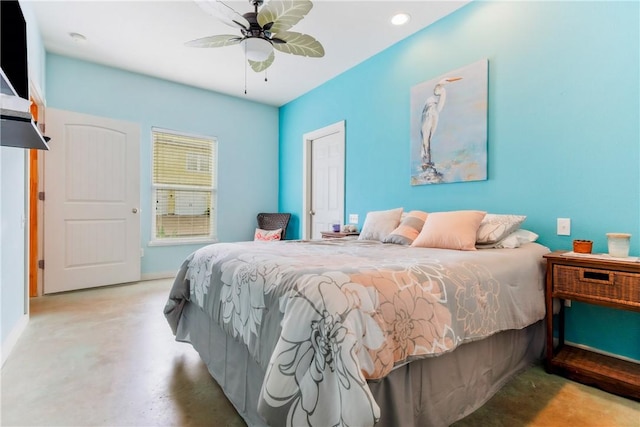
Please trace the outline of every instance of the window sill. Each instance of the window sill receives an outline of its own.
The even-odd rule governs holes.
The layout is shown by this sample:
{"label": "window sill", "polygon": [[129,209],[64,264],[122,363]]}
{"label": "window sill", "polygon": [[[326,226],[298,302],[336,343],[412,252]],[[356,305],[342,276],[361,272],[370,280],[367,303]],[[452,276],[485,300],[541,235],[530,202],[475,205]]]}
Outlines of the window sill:
{"label": "window sill", "polygon": [[201,239],[174,239],[152,240],[148,242],[148,247],[161,246],[167,246],[190,245],[201,245],[217,243],[219,241],[215,238],[205,238]]}

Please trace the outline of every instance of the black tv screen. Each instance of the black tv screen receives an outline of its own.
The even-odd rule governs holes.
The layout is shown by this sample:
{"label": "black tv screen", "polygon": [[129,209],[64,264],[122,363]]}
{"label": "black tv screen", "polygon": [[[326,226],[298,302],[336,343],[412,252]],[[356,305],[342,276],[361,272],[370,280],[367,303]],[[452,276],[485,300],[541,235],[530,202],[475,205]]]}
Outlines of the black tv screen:
{"label": "black tv screen", "polygon": [[0,65],[4,73],[19,97],[29,99],[29,87],[27,59],[27,44],[26,25],[18,0],[0,0],[0,28],[1,32],[0,61]]}

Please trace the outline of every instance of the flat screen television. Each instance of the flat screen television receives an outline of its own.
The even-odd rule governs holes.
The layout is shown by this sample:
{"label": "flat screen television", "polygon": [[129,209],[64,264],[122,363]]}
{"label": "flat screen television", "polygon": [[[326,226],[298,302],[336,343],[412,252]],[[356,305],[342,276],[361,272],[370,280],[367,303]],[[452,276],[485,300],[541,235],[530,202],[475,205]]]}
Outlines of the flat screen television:
{"label": "flat screen television", "polygon": [[0,66],[6,77],[18,96],[25,99],[29,99],[29,81],[28,77],[27,44],[26,23],[18,0],[0,0]]}
{"label": "flat screen television", "polygon": [[47,138],[42,135],[34,122],[28,107],[24,108],[20,107],[16,109],[15,105],[20,103],[16,96],[25,100],[28,106],[29,94],[29,88],[26,23],[20,5],[17,0],[0,0],[0,63],[1,71],[0,75],[2,99],[0,106],[0,146],[48,150]]}

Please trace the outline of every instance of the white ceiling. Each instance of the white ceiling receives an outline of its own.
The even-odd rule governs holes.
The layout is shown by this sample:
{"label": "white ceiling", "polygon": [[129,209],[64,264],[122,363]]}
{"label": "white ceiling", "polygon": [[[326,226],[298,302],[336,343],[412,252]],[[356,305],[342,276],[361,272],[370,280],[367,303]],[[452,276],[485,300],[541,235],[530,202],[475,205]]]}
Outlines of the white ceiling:
{"label": "white ceiling", "polygon": [[[315,0],[313,10],[291,30],[312,35],[322,43],[326,53],[323,58],[309,58],[291,55],[276,51],[274,64],[267,70],[268,83],[264,81],[266,73],[256,73],[245,66],[244,53],[239,45],[210,49],[184,47],[185,42],[202,37],[219,34],[240,34],[237,30],[226,25],[206,13],[192,0],[82,1],[28,0],[36,16],[46,50],[51,52],[160,78],[276,106],[283,105],[463,6],[470,1],[385,1],[375,0],[363,1]],[[400,28],[390,24],[390,17],[400,11],[411,14],[410,22]],[[249,0],[234,0],[224,2],[241,14],[252,10]],[[69,36],[73,32],[86,36],[87,42],[77,43]],[[247,95],[244,94],[245,70],[247,78]]]}

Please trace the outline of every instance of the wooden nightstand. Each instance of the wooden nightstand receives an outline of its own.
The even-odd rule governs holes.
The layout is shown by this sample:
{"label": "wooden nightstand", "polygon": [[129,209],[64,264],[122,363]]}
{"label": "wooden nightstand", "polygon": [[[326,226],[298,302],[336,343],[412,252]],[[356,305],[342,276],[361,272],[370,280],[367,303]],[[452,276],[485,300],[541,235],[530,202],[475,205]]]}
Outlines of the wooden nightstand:
{"label": "wooden nightstand", "polygon": [[359,236],[359,232],[333,232],[328,231],[324,232],[320,232],[323,239],[329,239],[345,237],[354,236]]}
{"label": "wooden nightstand", "polygon": [[558,322],[559,344],[557,348],[553,348],[553,298],[567,299],[625,310],[640,311],[640,262],[582,256],[564,256],[562,251],[544,255],[547,261],[546,290],[547,331],[546,372],[558,374],[582,383],[596,386],[609,392],[640,400],[640,364],[604,355],[565,344],[564,339],[564,305],[561,300]]}

